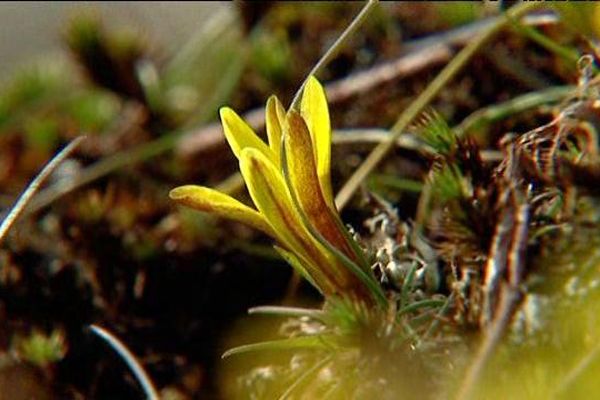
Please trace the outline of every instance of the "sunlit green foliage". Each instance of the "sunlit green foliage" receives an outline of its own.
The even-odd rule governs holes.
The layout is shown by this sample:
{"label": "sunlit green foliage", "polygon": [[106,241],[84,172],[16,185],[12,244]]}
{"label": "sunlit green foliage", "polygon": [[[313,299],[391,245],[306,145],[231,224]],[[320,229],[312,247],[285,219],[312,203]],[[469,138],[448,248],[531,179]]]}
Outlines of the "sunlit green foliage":
{"label": "sunlit green foliage", "polygon": [[51,334],[47,335],[41,332],[37,331],[32,332],[29,336],[17,338],[14,346],[21,358],[39,367],[44,367],[49,364],[57,362],[63,358],[67,350],[64,333],[58,330],[54,330]]}

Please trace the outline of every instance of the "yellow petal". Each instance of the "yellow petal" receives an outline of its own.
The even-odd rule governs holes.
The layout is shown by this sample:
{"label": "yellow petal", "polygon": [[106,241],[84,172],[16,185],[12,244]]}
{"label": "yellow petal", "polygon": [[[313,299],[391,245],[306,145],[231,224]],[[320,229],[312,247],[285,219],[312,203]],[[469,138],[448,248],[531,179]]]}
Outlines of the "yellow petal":
{"label": "yellow petal", "polygon": [[238,159],[240,158],[240,154],[243,149],[248,147],[255,148],[262,152],[270,159],[274,161],[276,160],[274,153],[270,149],[256,134],[250,126],[234,111],[230,108],[224,107],[219,110],[225,136],[233,152]]}
{"label": "yellow petal", "polygon": [[353,261],[358,262],[357,257],[347,240],[345,234],[339,229],[342,229],[331,209],[327,203],[319,183],[312,144],[309,132],[305,122],[299,114],[294,111],[289,111],[284,129],[286,136],[285,146],[287,169],[291,188],[307,218],[316,230],[333,246],[337,248]]}
{"label": "yellow petal", "polygon": [[307,271],[321,289],[327,294],[332,294],[331,288],[342,279],[345,274],[334,267],[331,257],[328,257],[328,252],[310,234],[304,226],[301,218],[294,206],[288,189],[281,173],[265,155],[253,148],[247,148],[242,151],[240,159],[240,169],[252,198],[260,213],[264,215],[275,232],[279,241],[288,249],[305,261],[304,265]]}
{"label": "yellow petal", "polygon": [[331,185],[330,171],[331,145],[331,128],[327,101],[323,87],[315,77],[310,76],[307,81],[304,89],[301,104],[301,114],[307,125],[311,135],[316,158],[317,169],[321,187],[324,195],[331,208],[335,210]]}
{"label": "yellow petal", "polygon": [[256,211],[229,196],[215,190],[209,188],[193,185],[184,185],[176,188],[170,191],[169,197],[178,203],[198,210],[211,213],[221,217],[232,219],[246,224],[262,231],[273,237],[277,237],[263,216]]}
{"label": "yellow petal", "polygon": [[[275,161],[280,159],[282,127],[285,117],[286,112],[281,103],[275,96],[271,96],[267,101],[266,110],[266,128],[269,144],[270,147],[275,156]],[[280,164],[276,162],[276,166]]]}

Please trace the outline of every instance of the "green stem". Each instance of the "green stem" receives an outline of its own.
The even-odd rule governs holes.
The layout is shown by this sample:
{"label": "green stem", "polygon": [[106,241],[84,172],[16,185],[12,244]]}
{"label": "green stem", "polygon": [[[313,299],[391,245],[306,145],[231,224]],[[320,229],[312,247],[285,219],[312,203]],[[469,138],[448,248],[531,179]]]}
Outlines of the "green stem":
{"label": "green stem", "polygon": [[511,21],[514,25],[515,30],[522,34],[545,49],[557,55],[572,64],[574,69],[578,60],[581,56],[577,50],[561,45],[540,32],[536,29],[530,26],[528,26],[517,21]]}
{"label": "green stem", "polygon": [[522,111],[546,104],[558,103],[575,91],[577,87],[568,85],[569,86],[557,86],[542,90],[521,95],[505,102],[495,104],[478,110],[469,115],[458,125],[452,129],[457,136],[464,136],[469,134],[469,132],[483,125],[490,124]]}
{"label": "green stem", "polygon": [[543,3],[533,2],[526,2],[517,5],[507,11],[507,18],[499,19],[478,37],[459,52],[418,97],[400,116],[391,129],[391,134],[387,141],[381,143],[374,149],[341,189],[336,198],[336,206],[341,210],[347,203],[363,181],[393,147],[398,137],[421,111],[438,95],[441,90],[466,64],[471,57],[489,40],[509,23],[511,19],[518,18],[531,11],[543,5]]}
{"label": "green stem", "polygon": [[401,191],[404,191],[414,193],[421,193],[424,184],[420,181],[413,180],[404,178],[400,178],[394,175],[388,175],[382,174],[380,175],[372,175],[371,185],[377,188],[381,187],[385,187]]}

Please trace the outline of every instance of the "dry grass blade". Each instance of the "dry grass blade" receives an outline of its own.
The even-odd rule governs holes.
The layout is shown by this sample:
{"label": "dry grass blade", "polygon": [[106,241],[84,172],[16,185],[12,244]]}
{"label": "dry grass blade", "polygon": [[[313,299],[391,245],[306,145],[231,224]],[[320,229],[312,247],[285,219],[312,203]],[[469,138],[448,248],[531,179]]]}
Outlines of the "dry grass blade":
{"label": "dry grass blade", "polygon": [[159,400],[160,397],[149,376],[143,368],[139,361],[135,357],[120,340],[107,330],[97,325],[93,324],[89,327],[94,333],[104,340],[120,355],[137,379],[145,393],[148,400]]}
{"label": "dry grass blade", "polygon": [[58,185],[54,185],[43,190],[34,198],[27,210],[27,214],[38,211],[70,192],[94,181],[124,166],[133,164],[148,159],[168,150],[175,141],[175,135],[166,135],[156,140],[139,146],[134,149],[120,152],[106,157],[100,160],[83,170],[71,181]]}
{"label": "dry grass blade", "polygon": [[73,152],[85,137],[86,136],[80,136],[72,141],[51,159],[37,176],[33,180],[22,194],[14,205],[7,214],[0,225],[0,242],[3,239],[11,227],[16,221],[39,188],[58,166],[62,162]]}

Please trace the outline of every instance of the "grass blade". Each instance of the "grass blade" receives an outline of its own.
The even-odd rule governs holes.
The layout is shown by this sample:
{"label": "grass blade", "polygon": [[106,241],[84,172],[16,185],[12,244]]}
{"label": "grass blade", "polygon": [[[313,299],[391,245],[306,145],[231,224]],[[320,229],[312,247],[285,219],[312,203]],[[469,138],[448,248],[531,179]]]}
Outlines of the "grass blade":
{"label": "grass blade", "polygon": [[157,390],[154,386],[150,378],[139,361],[135,357],[131,351],[117,338],[107,330],[97,325],[91,324],[90,328],[93,332],[108,343],[122,358],[130,369],[140,384],[145,393],[148,400],[159,400],[160,398]]}
{"label": "grass blade", "polygon": [[42,170],[34,179],[25,190],[0,224],[0,242],[25,209],[27,205],[39,188],[52,173],[60,163],[64,161],[77,147],[86,136],[80,136],[72,141],[51,159]]}
{"label": "grass blade", "polygon": [[316,335],[314,336],[303,336],[277,340],[267,341],[239,346],[226,351],[222,356],[223,359],[231,356],[259,351],[284,351],[288,350],[317,349],[322,350],[329,349],[333,346],[332,335]]}

